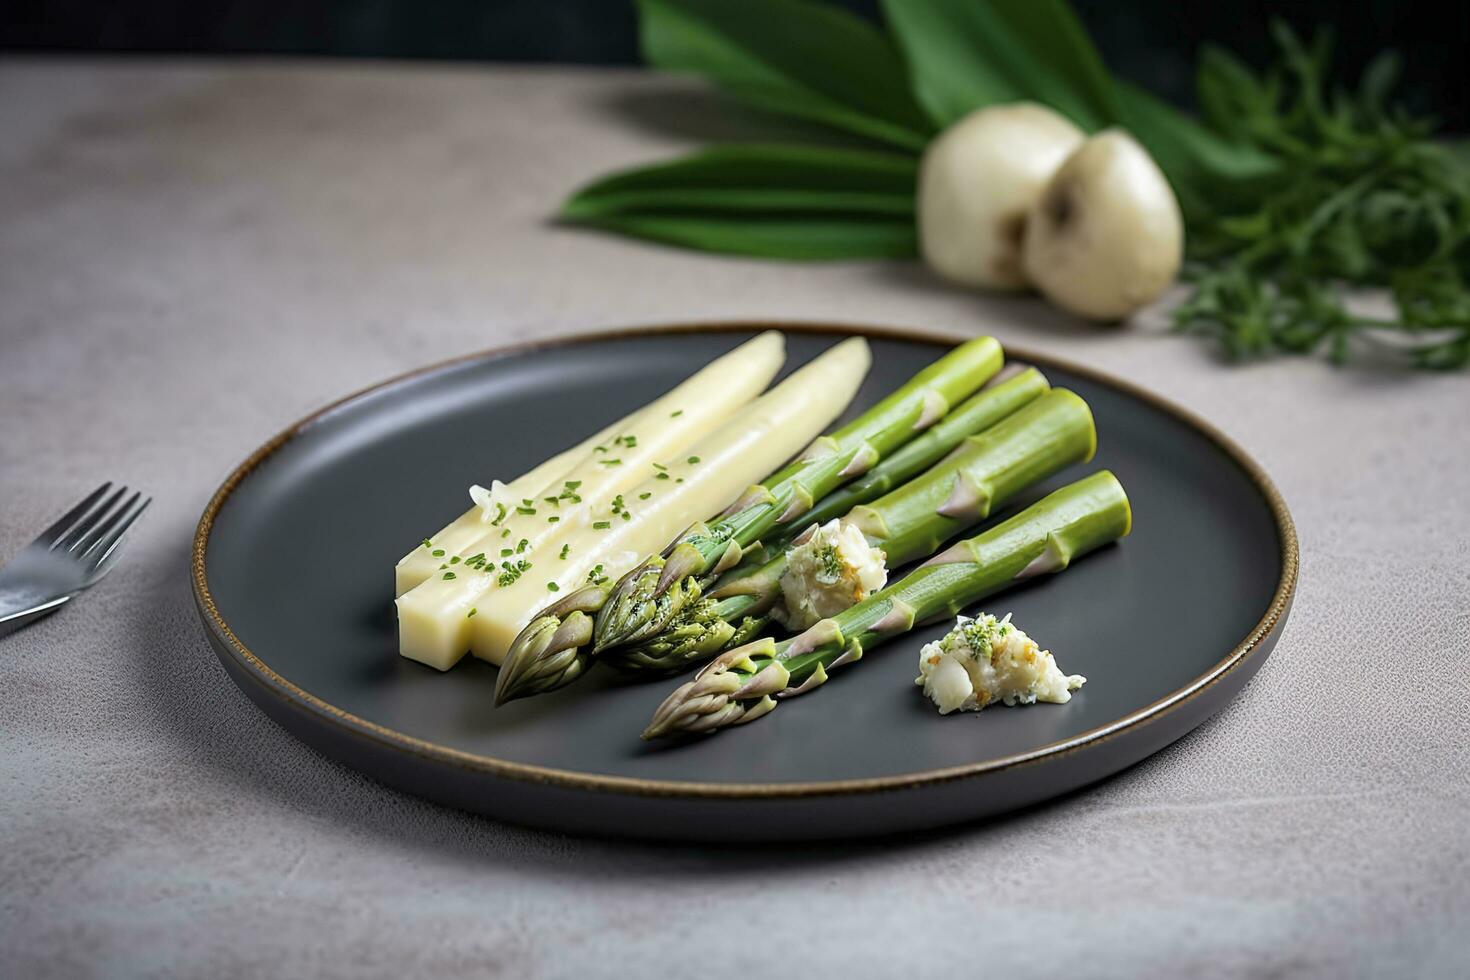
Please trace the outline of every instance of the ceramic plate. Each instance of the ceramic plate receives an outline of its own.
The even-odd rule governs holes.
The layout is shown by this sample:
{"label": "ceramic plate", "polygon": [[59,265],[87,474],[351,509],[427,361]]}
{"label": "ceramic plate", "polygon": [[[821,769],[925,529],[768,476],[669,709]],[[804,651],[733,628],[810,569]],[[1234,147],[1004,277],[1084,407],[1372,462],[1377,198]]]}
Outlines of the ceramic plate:
{"label": "ceramic plate", "polygon": [[[1070,703],[940,717],[913,685],[919,645],[943,634],[942,624],[899,638],[758,723],[692,742],[650,745],[637,736],[674,681],[629,683],[608,672],[544,697],[492,708],[495,668],[471,658],[444,674],[396,656],[391,567],[415,542],[467,508],[466,486],[520,472],[647,400],[769,324],[743,323],[626,331],[477,354],[394,379],[321,410],[260,447],[221,486],[200,521],[193,551],[193,584],[207,635],[234,681],[274,719],[323,753],[408,792],[502,819],[559,831],[688,839],[822,838],[892,833],[981,818],[1083,787],[1143,759],[1217,712],[1254,675],[1284,627],[1297,571],[1296,539],[1286,507],[1261,469],[1214,428],[1132,385],[1031,352],[1007,351],[1090,402],[1100,435],[1096,460],[1067,470],[1005,512],[1099,468],[1111,468],[1131,496],[1133,534],[1056,575],[986,601],[987,612],[1010,612],[1071,672],[1090,679]],[[875,348],[873,368],[850,413],[859,411],[941,354],[953,341],[904,331],[842,325],[774,324],[788,333],[788,370],[848,334],[865,334]]]}

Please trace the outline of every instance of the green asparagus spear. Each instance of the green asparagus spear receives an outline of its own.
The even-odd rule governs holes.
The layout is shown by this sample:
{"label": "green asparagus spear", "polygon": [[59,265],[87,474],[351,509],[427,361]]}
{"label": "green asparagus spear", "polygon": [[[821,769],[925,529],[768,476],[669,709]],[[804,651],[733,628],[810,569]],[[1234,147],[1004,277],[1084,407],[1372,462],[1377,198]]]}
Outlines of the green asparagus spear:
{"label": "green asparagus spear", "polygon": [[904,484],[942,459],[965,438],[987,429],[1044,395],[1051,388],[1044,375],[1035,368],[1011,363],[976,393],[924,433],[881,461],[874,469],[822,498],[803,518],[760,540],[768,556],[783,552],[797,536],[813,523],[820,524],[844,515],[855,506],[869,502]]}
{"label": "green asparagus spear", "polygon": [[959,345],[849,424],[817,440],[791,464],[746,491],[724,514],[709,524],[697,523],[661,555],[650,557],[618,581],[609,594],[578,595],[575,610],[589,614],[600,608],[591,648],[580,637],[561,629],[563,615],[558,611],[572,596],[538,614],[513,642],[497,678],[496,703],[549,691],[580,677],[592,652],[650,635],[699,593],[701,581],[737,565],[749,547],[774,528],[800,521],[816,501],[844,483],[871,471],[882,459],[943,419],[953,404],[966,398],[999,371],[1003,358],[999,343],[988,336]]}
{"label": "green asparagus spear", "polygon": [[802,694],[824,683],[833,669],[860,659],[874,645],[910,631],[917,624],[953,615],[961,609],[1022,579],[1065,569],[1073,559],[1128,534],[1132,515],[1124,489],[1110,472],[1103,471],[1062,488],[1013,517],[972,538],[961,541],[895,583],[858,604],[786,641],[764,638],[722,654],[676,690],[658,708],[642,737],[650,739],[682,732],[703,733],[751,721],[773,710],[780,700]]}
{"label": "green asparagus spear", "polygon": [[[1083,400],[1070,391],[1057,388],[986,430],[966,438],[953,452],[921,476],[869,504],[859,504],[846,513],[846,520],[861,528],[869,544],[884,551],[888,567],[896,568],[933,553],[944,541],[979,522],[1020,491],[1072,464],[1092,458],[1097,439],[1091,413]],[[598,657],[615,668],[636,673],[673,673],[751,639],[764,630],[770,608],[781,598],[780,581],[788,563],[785,551],[755,570],[734,569],[685,609],[663,633],[639,643],[604,652]]]}
{"label": "green asparagus spear", "polygon": [[618,645],[635,643],[660,633],[686,603],[697,597],[701,577],[733,567],[748,548],[778,526],[804,520],[815,502],[851,479],[869,471],[884,458],[946,415],[951,405],[970,394],[1000,369],[1000,347],[992,338],[980,338],[957,347],[845,427],[819,439],[789,467],[748,490],[723,515],[707,525],[695,525],[662,556],[650,559],[622,577],[596,619],[593,651],[599,654]]}

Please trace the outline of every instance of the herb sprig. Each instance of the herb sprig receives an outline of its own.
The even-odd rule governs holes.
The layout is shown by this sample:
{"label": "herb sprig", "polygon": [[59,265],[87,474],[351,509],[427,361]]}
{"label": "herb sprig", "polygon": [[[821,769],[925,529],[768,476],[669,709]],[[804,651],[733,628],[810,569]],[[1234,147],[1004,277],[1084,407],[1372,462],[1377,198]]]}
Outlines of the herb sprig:
{"label": "herb sprig", "polygon": [[[1232,213],[1198,214],[1191,223],[1190,264],[1185,272],[1194,292],[1173,314],[1178,328],[1217,336],[1231,357],[1324,351],[1340,362],[1359,352],[1403,358],[1424,368],[1460,368],[1470,361],[1470,168],[1447,146],[1429,140],[1433,124],[1392,107],[1387,98],[1400,66],[1396,54],[1384,54],[1368,67],[1356,91],[1329,91],[1330,37],[1324,33],[1306,47],[1285,24],[1272,25],[1282,56],[1282,64],[1259,76],[1224,50],[1208,48],[1201,59],[1199,89],[1205,117],[1218,129],[1285,161],[1280,172],[1259,186],[1253,208]],[[1353,308],[1349,287],[1388,289],[1395,310],[1388,316],[1369,316]]]}

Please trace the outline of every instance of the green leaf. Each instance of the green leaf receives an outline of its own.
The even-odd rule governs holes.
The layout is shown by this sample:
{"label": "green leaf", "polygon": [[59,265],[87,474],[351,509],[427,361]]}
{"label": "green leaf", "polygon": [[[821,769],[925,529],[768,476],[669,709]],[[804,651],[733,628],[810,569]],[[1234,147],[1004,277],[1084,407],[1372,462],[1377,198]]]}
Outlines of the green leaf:
{"label": "green leaf", "polygon": [[795,146],[731,145],[707,149],[672,161],[612,174],[585,187],[566,202],[561,213],[564,220],[630,235],[703,250],[784,259],[828,259],[912,257],[917,251],[913,204],[917,165],[914,157],[884,152]]}
{"label": "green leaf", "polygon": [[1380,53],[1369,63],[1362,76],[1359,88],[1359,97],[1365,108],[1370,112],[1378,113],[1388,106],[1390,95],[1402,72],[1402,58],[1397,51],[1389,50]]}
{"label": "green leaf", "polygon": [[1116,122],[1120,111],[1109,72],[1068,4],[1059,0],[884,0],[883,8],[908,62],[915,94],[935,124],[943,127],[978,107],[1030,99],[1052,106],[1089,132]]}
{"label": "green leaf", "polygon": [[665,70],[703,74],[742,100],[767,110],[804,118],[912,150],[922,150],[934,127],[909,93],[905,68],[891,42],[871,24],[856,16],[829,6],[794,0],[638,0],[642,51],[647,62]]}
{"label": "green leaf", "polygon": [[1281,163],[1276,158],[1249,145],[1229,141],[1181,111],[1139,87],[1120,81],[1116,90],[1121,101],[1121,123],[1142,142],[1172,182],[1188,217],[1226,211],[1252,202],[1256,183],[1277,174]]}
{"label": "green leaf", "polygon": [[834,212],[896,216],[913,221],[917,163],[913,157],[881,152],[800,146],[728,145],[706,149],[673,161],[611,174],[578,191],[563,207],[562,217],[575,221],[615,214],[701,210],[719,211]]}
{"label": "green leaf", "polygon": [[1200,51],[1196,88],[1202,116],[1215,130],[1237,139],[1249,138],[1251,122],[1259,118],[1270,115],[1274,108],[1274,97],[1246,64],[1232,53],[1213,45],[1205,45]]}
{"label": "green leaf", "polygon": [[688,248],[774,259],[805,260],[912,258],[918,253],[914,221],[839,215],[779,217],[759,214],[727,213],[690,213],[644,214],[613,214],[583,221],[590,226]]}

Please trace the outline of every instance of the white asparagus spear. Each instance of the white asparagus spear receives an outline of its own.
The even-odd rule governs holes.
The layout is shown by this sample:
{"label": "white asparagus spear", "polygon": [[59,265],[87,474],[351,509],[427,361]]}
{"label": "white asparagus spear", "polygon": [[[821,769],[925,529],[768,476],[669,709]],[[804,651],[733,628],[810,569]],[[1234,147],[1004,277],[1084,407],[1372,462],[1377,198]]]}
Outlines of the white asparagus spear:
{"label": "white asparagus spear", "polygon": [[[524,498],[537,499],[551,491],[559,492],[573,468],[586,460],[596,447],[634,429],[643,413],[667,403],[676,396],[681,400],[722,377],[744,371],[771,371],[762,386],[778,371],[784,359],[784,337],[776,331],[768,331],[716,359],[662,397],[616,421],[575,446],[548,459],[511,483],[491,482],[493,501],[513,510]],[[395,596],[400,596],[429,578],[449,556],[474,554],[468,547],[487,534],[487,526],[494,512],[477,504],[401,559],[395,567]]]}
{"label": "white asparagus spear", "polygon": [[401,654],[443,670],[455,664],[470,647],[467,613],[516,563],[554,556],[560,540],[575,534],[592,521],[591,513],[657,471],[654,467],[685,456],[684,450],[742,410],[765,388],[784,362],[784,337],[771,330],[722,356],[634,415],[632,423],[586,455],[579,463],[533,495],[512,499],[503,510],[497,506],[475,539],[460,546],[459,552],[436,557],[429,578],[397,598]]}
{"label": "white asparagus spear", "polygon": [[872,361],[867,343],[855,337],[831,349],[797,371],[699,443],[662,473],[626,493],[624,509],[614,514],[605,504],[597,509],[594,522],[562,541],[567,553],[545,552],[511,584],[491,590],[471,617],[473,655],[500,664],[516,635],[555,596],[581,586],[593,575],[615,580],[650,554],[658,552],[692,523],[712,517],[751,485],[773,471],[813,441],[842,412],[857,391]]}

